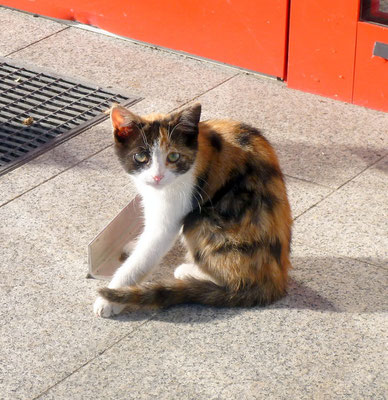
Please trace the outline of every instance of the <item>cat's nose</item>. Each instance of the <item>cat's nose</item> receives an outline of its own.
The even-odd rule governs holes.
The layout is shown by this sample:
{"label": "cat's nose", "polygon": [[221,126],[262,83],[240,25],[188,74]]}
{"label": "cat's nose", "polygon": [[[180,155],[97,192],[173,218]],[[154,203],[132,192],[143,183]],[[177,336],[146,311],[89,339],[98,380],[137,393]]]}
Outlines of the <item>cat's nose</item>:
{"label": "cat's nose", "polygon": [[157,183],[159,183],[164,177],[164,175],[157,175],[153,177],[154,181]]}

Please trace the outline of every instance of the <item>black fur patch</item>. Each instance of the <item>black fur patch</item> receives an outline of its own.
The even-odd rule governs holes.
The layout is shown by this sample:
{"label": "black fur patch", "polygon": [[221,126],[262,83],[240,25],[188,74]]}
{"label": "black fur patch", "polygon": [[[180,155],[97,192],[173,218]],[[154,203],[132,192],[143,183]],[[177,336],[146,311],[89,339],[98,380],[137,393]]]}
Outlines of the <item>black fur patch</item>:
{"label": "black fur patch", "polygon": [[216,192],[212,199],[212,203],[214,208],[214,212],[217,216],[230,221],[239,222],[246,211],[252,204],[253,199],[255,195],[254,191],[251,190],[246,187],[246,176],[236,171],[231,174],[231,177],[228,182]]}
{"label": "black fur patch", "polygon": [[221,152],[223,146],[222,139],[219,135],[218,133],[211,131],[209,134],[209,140],[211,145],[216,151]]}
{"label": "black fur patch", "polygon": [[237,140],[240,146],[243,147],[244,147],[250,144],[250,136],[251,136],[249,132],[241,132],[237,138]]}
{"label": "black fur patch", "polygon": [[241,147],[244,147],[250,144],[251,144],[251,138],[254,137],[260,137],[264,138],[260,132],[260,131],[255,128],[250,126],[251,125],[244,124],[240,124],[240,127],[241,131],[237,138],[237,140]]}
{"label": "black fur patch", "polygon": [[278,199],[275,195],[272,194],[267,192],[268,193],[263,193],[261,197],[261,201],[263,205],[269,213],[272,213],[274,209],[274,208],[278,203],[279,200]]}
{"label": "black fur patch", "polygon": [[201,188],[199,189],[204,189],[208,182],[210,170],[211,166],[209,165],[204,172],[197,176],[196,181],[196,187]]}
{"label": "black fur patch", "polygon": [[164,120],[163,124],[170,134],[171,141],[178,145],[186,147],[192,150],[197,150],[198,146],[198,126],[200,115],[201,109],[200,105],[171,115]]}
{"label": "black fur patch", "polygon": [[[183,222],[183,233],[185,233],[195,227],[198,222],[204,218],[204,214],[203,216],[202,211],[203,210],[198,207],[196,207],[189,213],[184,217]],[[194,200],[195,202],[195,197]],[[195,206],[194,202],[193,203]]]}
{"label": "black fur patch", "polygon": [[198,263],[202,260],[202,257],[199,251],[196,251],[194,255],[194,260],[197,264]]}
{"label": "black fur patch", "polygon": [[197,207],[183,219],[183,232],[186,232],[195,226],[200,220],[205,219],[209,220],[215,225],[222,227],[226,227],[232,224],[239,223],[248,210],[252,210],[256,216],[254,223],[258,223],[260,219],[260,212],[263,207],[269,212],[272,212],[278,200],[275,196],[265,190],[266,184],[274,177],[281,176],[281,172],[277,168],[265,163],[260,163],[248,162],[240,169],[236,169],[231,172],[229,180],[220,188],[216,192],[211,199],[204,203],[201,208]]}
{"label": "black fur patch", "polygon": [[192,150],[196,150],[198,147],[198,132],[194,132],[196,133],[189,133],[183,134],[184,140],[184,145],[190,149]]}
{"label": "black fur patch", "polygon": [[188,171],[190,168],[192,164],[192,160],[187,160],[181,159],[183,160],[179,160],[176,164],[175,172],[179,174],[182,174]]}
{"label": "black fur patch", "polygon": [[222,254],[232,252],[236,252],[252,256],[260,249],[264,246],[263,245],[262,242],[258,241],[254,241],[256,242],[248,243],[242,243],[238,244],[226,243],[214,251],[214,253],[220,253]]}
{"label": "black fur patch", "polygon": [[208,197],[206,193],[206,188],[208,181],[211,165],[209,165],[206,170],[199,175],[198,175],[196,179],[195,190],[193,191],[192,200],[192,208],[194,209],[206,202],[208,199]]}
{"label": "black fur patch", "polygon": [[272,179],[276,177],[283,179],[283,177],[281,171],[277,168],[271,164],[264,162],[256,162],[252,160],[248,162],[249,169],[259,178],[261,182],[265,185]]}
{"label": "black fur patch", "polygon": [[277,237],[274,243],[270,243],[270,247],[269,245],[271,255],[272,255],[280,267],[281,265],[281,258],[282,246],[278,238]]}
{"label": "black fur patch", "polygon": [[231,223],[239,222],[245,213],[252,205],[257,204],[257,194],[246,186],[250,174],[246,172],[249,168],[247,167],[245,171],[241,172],[237,169],[230,174],[230,179],[216,192],[212,198],[204,203],[201,208],[197,207],[184,218],[183,232],[187,231],[197,223],[200,219],[208,219],[218,226],[224,226]]}
{"label": "black fur patch", "polygon": [[185,127],[181,125],[172,125],[167,122],[164,126],[167,131],[170,132],[170,138],[171,142],[176,144],[177,146],[181,146],[186,147],[193,151],[197,150],[198,146],[198,127],[192,127],[190,131]]}

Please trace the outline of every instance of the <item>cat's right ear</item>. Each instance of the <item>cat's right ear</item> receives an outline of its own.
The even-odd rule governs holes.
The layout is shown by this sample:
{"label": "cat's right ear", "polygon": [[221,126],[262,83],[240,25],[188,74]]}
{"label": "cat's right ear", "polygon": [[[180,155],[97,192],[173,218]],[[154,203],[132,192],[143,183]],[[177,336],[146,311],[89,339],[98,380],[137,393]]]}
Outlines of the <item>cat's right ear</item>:
{"label": "cat's right ear", "polygon": [[121,143],[125,142],[128,138],[134,134],[137,129],[137,125],[140,121],[140,117],[128,110],[124,107],[119,105],[115,105],[111,107],[110,113],[110,117],[113,129],[113,133],[116,140]]}

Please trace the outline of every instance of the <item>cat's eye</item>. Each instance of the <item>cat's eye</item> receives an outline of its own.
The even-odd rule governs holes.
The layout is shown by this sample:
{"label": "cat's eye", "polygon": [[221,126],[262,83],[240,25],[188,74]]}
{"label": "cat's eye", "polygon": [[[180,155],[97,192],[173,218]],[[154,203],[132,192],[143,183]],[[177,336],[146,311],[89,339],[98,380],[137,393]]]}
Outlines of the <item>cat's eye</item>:
{"label": "cat's eye", "polygon": [[145,163],[149,161],[149,154],[145,152],[140,152],[142,153],[137,153],[133,156],[135,161],[139,163]]}
{"label": "cat's eye", "polygon": [[168,154],[167,158],[169,162],[174,163],[178,161],[180,157],[180,154],[175,152],[172,152]]}

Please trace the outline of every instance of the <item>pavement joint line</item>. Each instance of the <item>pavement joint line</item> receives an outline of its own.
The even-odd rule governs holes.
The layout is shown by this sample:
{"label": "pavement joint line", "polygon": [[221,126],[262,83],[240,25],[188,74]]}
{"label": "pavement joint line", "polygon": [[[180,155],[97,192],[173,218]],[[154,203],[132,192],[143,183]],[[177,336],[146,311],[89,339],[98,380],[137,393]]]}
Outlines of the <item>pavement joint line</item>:
{"label": "pavement joint line", "polygon": [[306,210],[302,212],[298,215],[294,217],[293,216],[293,221],[297,220],[298,218],[321,202],[322,201],[334,192],[336,191],[336,189],[317,183],[301,178],[295,177],[291,175],[285,174],[283,175],[286,177],[287,177],[304,182],[311,184],[312,184],[331,190],[331,192],[325,197],[318,201]]}
{"label": "pavement joint line", "polygon": [[95,360],[99,358],[113,347],[121,342],[125,339],[132,336],[136,332],[144,325],[153,319],[157,312],[154,312],[150,317],[140,324],[130,332],[124,335],[101,351],[80,366],[75,369],[65,377],[59,380],[43,391],[36,396],[31,399],[34,400],[38,400],[42,396],[48,393],[52,389],[76,373]]}
{"label": "pavement joint line", "polygon": [[[284,174],[284,176],[310,183],[332,190],[332,191],[322,198],[322,199],[294,218],[294,221],[315,207],[330,196],[335,192],[350,182],[368,169],[372,167],[386,156],[388,155],[388,153],[382,156],[373,163],[369,165],[357,174],[349,179],[338,187],[334,188],[314,182],[305,179],[292,176],[293,175]],[[35,186],[16,196],[12,199],[0,205],[0,208],[49,181],[55,178],[63,173],[96,155],[112,146],[111,144],[96,152],[73,165],[54,175]],[[178,106],[170,110],[169,113],[179,109],[197,99],[227,82],[247,72],[239,71],[238,72],[227,78],[210,88],[188,100],[183,102]],[[59,31],[58,31],[24,47],[8,54],[6,57],[34,44],[39,42],[70,28],[72,26],[67,26]]]}
{"label": "pavement joint line", "polygon": [[282,174],[286,177],[298,180],[306,183],[313,184],[326,189],[332,190],[337,189],[323,184],[308,180],[309,179],[302,178],[287,174]]}
{"label": "pavement joint line", "polygon": [[59,24],[66,26],[66,28],[73,28],[109,37],[117,39],[131,43],[135,45],[142,46],[150,49],[164,52],[170,54],[179,56],[184,58],[207,63],[217,66],[220,66],[228,69],[237,70],[237,73],[241,73],[254,76],[260,78],[264,78],[275,81],[279,80],[277,77],[245,68],[204,57],[199,56],[182,51],[150,43],[119,35],[91,25],[81,23],[77,21],[62,19],[40,15],[26,11],[13,9],[15,8],[0,5],[0,9],[2,8],[16,11],[25,14],[39,17],[39,18],[56,22]]}
{"label": "pavement joint line", "polygon": [[386,270],[388,270],[388,266],[380,265],[374,263],[360,258],[354,258],[348,257],[346,256],[347,259],[352,260],[356,260],[363,263],[367,264],[374,267],[379,268]]}
{"label": "pavement joint line", "polygon": [[300,214],[293,219],[293,221],[295,221],[299,219],[302,216],[308,212],[313,209],[317,206],[322,202],[324,201],[330,196],[338,190],[335,189],[331,189],[333,190],[316,203],[311,206]]}
{"label": "pavement joint line", "polygon": [[[50,177],[46,179],[34,186],[25,191],[24,192],[17,195],[13,198],[0,205],[0,208],[6,205],[19,198],[37,188],[55,178],[59,176],[73,168],[77,166],[81,163],[88,160],[96,155],[112,146],[112,144],[108,145],[103,148],[92,154],[72,165],[65,169]],[[28,165],[28,162],[27,164],[24,165]]]}
{"label": "pavement joint line", "polygon": [[16,53],[34,45],[44,40],[53,36],[66,30],[70,28],[71,27],[66,26],[65,28],[60,29],[60,30],[46,36],[34,42],[30,43],[25,46],[13,51],[5,56],[6,57],[8,57]]}
{"label": "pavement joint line", "polygon": [[319,201],[301,213],[301,214],[294,218],[294,222],[295,221],[308,212],[312,209],[319,205],[322,202],[349,183],[351,182],[359,176],[370,168],[371,168],[383,159],[388,155],[388,153],[386,153],[377,160],[349,179],[345,182],[339,186],[335,188],[329,188],[333,190],[325,196]]}
{"label": "pavement joint line", "polygon": [[188,100],[187,100],[178,106],[169,111],[170,113],[181,108],[186,105],[199,98],[211,91],[217,88],[227,82],[240,75],[241,75],[241,72],[237,72],[237,73],[225,79],[214,86],[210,88]]}
{"label": "pavement joint line", "polygon": [[388,153],[386,153],[381,156],[381,157],[371,164],[366,167],[354,176],[336,188],[337,191],[359,176],[366,171],[374,166],[387,156],[388,156]]}

